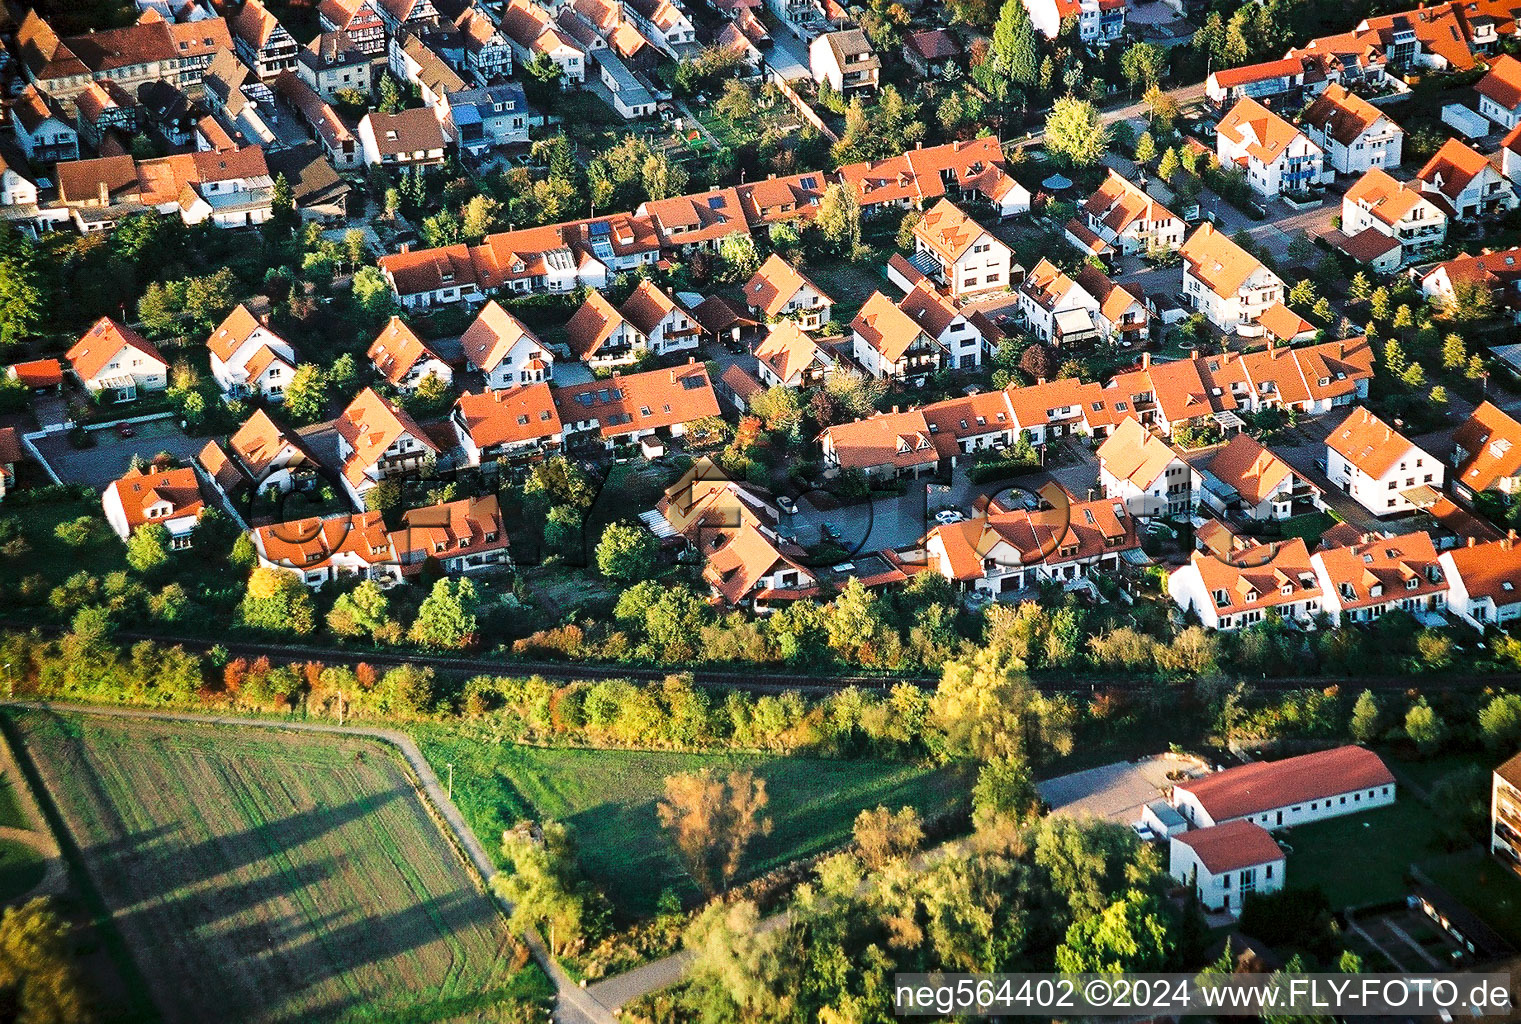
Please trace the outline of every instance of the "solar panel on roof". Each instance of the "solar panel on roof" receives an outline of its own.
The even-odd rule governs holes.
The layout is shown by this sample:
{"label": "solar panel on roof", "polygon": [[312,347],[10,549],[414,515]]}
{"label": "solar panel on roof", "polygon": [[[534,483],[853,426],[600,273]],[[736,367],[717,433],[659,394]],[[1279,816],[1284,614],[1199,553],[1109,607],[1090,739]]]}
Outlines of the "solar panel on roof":
{"label": "solar panel on roof", "polygon": [[606,236],[610,234],[611,230],[611,226],[609,222],[603,221],[598,221],[591,224],[589,230],[591,236],[595,238],[601,236]]}
{"label": "solar panel on roof", "polygon": [[713,196],[708,198],[707,202],[711,210],[720,210],[724,205],[724,199],[720,196]]}

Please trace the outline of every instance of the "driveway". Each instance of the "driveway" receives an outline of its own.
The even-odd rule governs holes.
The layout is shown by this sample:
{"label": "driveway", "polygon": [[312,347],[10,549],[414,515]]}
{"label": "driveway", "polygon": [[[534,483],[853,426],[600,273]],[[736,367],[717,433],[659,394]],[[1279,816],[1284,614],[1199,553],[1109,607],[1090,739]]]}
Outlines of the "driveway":
{"label": "driveway", "polygon": [[795,36],[766,11],[760,15],[773,40],[772,46],[764,55],[765,64],[787,81],[811,78],[808,44]]}
{"label": "driveway", "polygon": [[1126,825],[1139,821],[1145,804],[1163,797],[1172,784],[1168,774],[1182,772],[1193,778],[1206,773],[1209,767],[1198,758],[1169,754],[1158,754],[1136,761],[1118,762],[1038,782],[1036,788],[1041,797],[1051,808],[1052,812],[1075,817],[1091,817]]}
{"label": "driveway", "polygon": [[125,473],[136,454],[148,460],[160,452],[167,452],[184,462],[191,462],[205,445],[207,439],[186,436],[170,419],[133,425],[134,437],[122,439],[113,428],[90,431],[96,446],[78,450],[70,444],[67,433],[54,433],[35,441],[38,451],[64,483],[83,484],[101,490]]}
{"label": "driveway", "polygon": [[906,493],[881,495],[871,501],[837,507],[830,496],[822,492],[807,493],[797,499],[798,513],[784,516],[781,531],[806,546],[820,542],[822,524],[831,523],[839,532],[839,543],[851,556],[914,545],[934,525],[929,510],[949,504],[942,486],[932,480],[908,481]]}

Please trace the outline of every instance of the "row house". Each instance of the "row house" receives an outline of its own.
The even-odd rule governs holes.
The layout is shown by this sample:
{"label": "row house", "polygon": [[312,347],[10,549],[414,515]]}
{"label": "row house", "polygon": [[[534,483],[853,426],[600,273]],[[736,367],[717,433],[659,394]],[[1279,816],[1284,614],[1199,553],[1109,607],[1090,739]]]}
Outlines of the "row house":
{"label": "row house", "polygon": [[133,96],[143,83],[162,81],[186,90],[199,84],[214,55],[235,48],[227,22],[219,17],[180,23],[167,22],[158,12],[149,9],[131,26],[95,31],[61,39],[35,10],[29,10],[17,31],[16,46],[26,78],[71,115],[75,98],[94,81],[112,81]]}
{"label": "row house", "polygon": [[958,298],[1006,289],[1010,285],[1013,260],[1012,250],[948,200],[941,200],[921,217],[913,228],[915,266]]}
{"label": "row house", "polygon": [[1263,103],[1271,103],[1283,109],[1294,109],[1300,106],[1307,91],[1314,91],[1317,84],[1322,84],[1315,60],[1292,55],[1281,58],[1235,68],[1215,70],[1208,75],[1205,85],[1206,96],[1216,109],[1223,111],[1243,99],[1251,99]]}
{"label": "row house", "polygon": [[11,105],[10,120],[17,144],[30,162],[39,166],[57,162],[78,160],[80,153],[78,128],[57,103],[35,85],[28,85]]}
{"label": "row house", "polygon": [[1016,441],[1014,418],[1006,392],[992,391],[953,398],[927,405],[920,410],[928,426],[930,435],[941,457],[954,467],[959,457],[989,450],[1003,450]]}
{"label": "row house", "polygon": [[966,312],[961,305],[924,281],[918,284],[899,301],[898,307],[945,351],[945,367],[953,369],[974,369],[981,367],[984,352],[991,352],[1004,336],[980,311]]}
{"label": "row house", "polygon": [[1297,537],[1282,541],[1244,548],[1222,558],[1198,550],[1192,553],[1189,563],[1168,574],[1167,595],[1185,613],[1195,614],[1206,628],[1230,631],[1255,625],[1271,615],[1308,628],[1322,611],[1322,584],[1304,540]]}
{"label": "row house", "polygon": [[605,367],[630,364],[647,355],[663,356],[682,351],[695,350],[700,342],[701,328],[687,307],[646,279],[620,307],[616,307],[594,290],[566,325],[567,341],[572,354],[590,366]]}
{"label": "row house", "polygon": [[1449,584],[1431,537],[1425,531],[1386,537],[1370,537],[1347,547],[1335,547],[1315,553],[1311,558],[1322,590],[1322,607],[1333,626],[1371,622],[1394,610],[1415,614],[1441,612],[1447,607]]}
{"label": "row house", "polygon": [[345,31],[330,31],[317,36],[298,52],[295,74],[326,102],[336,102],[339,93],[352,92],[370,95],[375,81],[373,73],[375,55]]}
{"label": "row house", "polygon": [[1515,189],[1489,159],[1457,139],[1449,139],[1421,169],[1417,176],[1417,184],[1424,191],[1444,199],[1459,220],[1469,220],[1477,217],[1504,213],[1516,207],[1518,201]]}
{"label": "row house", "polygon": [[446,94],[462,91],[466,86],[464,79],[418,35],[404,30],[391,38],[388,49],[388,68],[398,80],[415,85],[425,106],[431,108],[439,104]]}
{"label": "row house", "polygon": [[316,517],[258,527],[249,532],[261,567],[292,573],[311,589],[319,589],[327,583],[348,580],[371,580],[390,585],[401,581],[400,565],[380,511],[368,511],[348,516]]}
{"label": "row house", "polygon": [[1095,382],[1086,383],[1074,378],[1064,378],[1022,387],[1012,385],[1005,389],[1016,431],[1027,436],[1033,445],[1042,445],[1052,439],[1084,434],[1095,437],[1104,437],[1128,415],[1114,400],[1115,396]]}
{"label": "row house", "polygon": [[441,15],[432,0],[372,0],[389,36],[394,36],[404,30],[422,30],[438,25]]}
{"label": "row house", "polygon": [[263,80],[268,81],[283,71],[295,71],[300,45],[260,0],[245,0],[242,6],[229,22],[237,55],[246,64]]}
{"label": "row house", "polygon": [[1490,402],[1484,400],[1453,434],[1454,447],[1452,484],[1454,493],[1470,504],[1482,493],[1493,492],[1511,498],[1521,493],[1521,423]]}
{"label": "row house", "polygon": [[542,54],[548,56],[560,70],[562,83],[578,88],[585,82],[587,54],[577,42],[555,22],[549,13],[532,0],[509,0],[502,12],[499,28],[509,42],[515,62],[529,64]]}
{"label": "row house", "polygon": [[1045,342],[1066,348],[1091,343],[1097,339],[1099,332],[1095,320],[1099,305],[1098,299],[1047,259],[1043,258],[1020,282],[1016,295],[1019,311],[1032,333]]}
{"label": "row house", "polygon": [[357,50],[371,57],[378,57],[386,54],[388,30],[377,5],[373,0],[321,0],[317,8],[320,28],[325,35],[343,33]]}
{"label": "row house", "polygon": [[1221,515],[1257,522],[1281,520],[1323,509],[1320,489],[1249,435],[1238,433],[1208,461],[1204,468],[1207,475],[1202,493],[1203,501]]}
{"label": "row house", "polygon": [[1285,290],[1281,279],[1212,224],[1206,223],[1199,226],[1182,247],[1182,284],[1184,298],[1220,330],[1250,336],[1258,332],[1256,322],[1267,308],[1283,299]]}
{"label": "row house", "polygon": [[1010,595],[1048,583],[1069,585],[1092,576],[1118,576],[1124,561],[1139,554],[1140,546],[1135,519],[1120,500],[1108,499],[1075,502],[1054,482],[1041,489],[1040,508],[1009,511],[991,503],[986,516],[934,528],[922,542],[928,567],[959,587],[995,595]]}
{"label": "row house", "polygon": [[658,455],[663,450],[662,439],[683,437],[689,423],[720,415],[718,401],[704,364],[693,361],[683,366],[624,375],[615,370],[609,379],[554,390],[554,400],[569,443],[576,435],[593,434],[610,450],[625,444],[641,444],[647,452]]}
{"label": "row house", "polygon": [[936,472],[942,457],[924,413],[919,410],[900,411],[895,408],[890,412],[880,413],[864,419],[829,426],[819,436],[826,472],[830,475],[840,471],[858,472],[866,477],[891,479],[906,476],[913,478]]}
{"label": "row house", "polygon": [[1423,493],[1442,491],[1445,468],[1442,461],[1417,446],[1365,408],[1359,407],[1332,430],[1326,441],[1326,474],[1330,481],[1375,515],[1384,516],[1416,511],[1423,505]]}
{"label": "row house", "polygon": [[1085,44],[1103,46],[1122,38],[1125,29],[1127,3],[1123,0],[1023,0],[1031,22],[1048,40],[1055,40],[1068,19],[1075,19],[1079,37]]}
{"label": "row house", "polygon": [[1402,266],[1443,245],[1447,237],[1448,219],[1451,208],[1443,197],[1395,179],[1383,170],[1375,168],[1366,172],[1343,196],[1341,231],[1351,239],[1366,231],[1373,231],[1398,243],[1397,266]]}
{"label": "row house", "polygon": [[911,317],[881,292],[874,292],[851,323],[852,356],[868,375],[879,379],[900,380],[925,377],[944,368],[947,354],[941,343],[929,334]]}
{"label": "row house", "polygon": [[1077,275],[1076,284],[1095,299],[1098,305],[1093,317],[1101,339],[1108,344],[1116,346],[1145,346],[1149,324],[1149,317],[1144,301],[1134,292],[1118,284],[1096,266],[1084,265]]}
{"label": "row house", "polygon": [[1521,186],[1521,124],[1505,135],[1502,140],[1499,153],[1501,170],[1504,177],[1514,185]]}
{"label": "row house", "polygon": [[1242,98],[1217,125],[1216,142],[1217,155],[1222,166],[1241,168],[1254,191],[1265,197],[1304,193],[1323,182],[1324,151],[1302,132],[1255,100]]}
{"label": "row house", "polygon": [[731,188],[712,188],[709,192],[647,201],[641,204],[635,212],[636,216],[650,218],[655,225],[663,248],[685,254],[702,247],[716,252],[723,240],[736,233],[748,234],[750,229],[737,189]]}
{"label": "row house", "polygon": [[140,392],[163,391],[168,387],[168,364],[157,348],[125,324],[103,316],[64,355],[76,380],[93,396],[101,396],[105,402],[133,401]]}
{"label": "row house", "polygon": [[106,520],[118,537],[126,541],[139,527],[147,524],[161,525],[168,531],[170,549],[178,550],[191,547],[193,534],[205,505],[194,467],[177,467],[146,466],[139,469],[129,469],[125,475],[108,485],[101,498]]}
{"label": "row house", "polygon": [[819,213],[828,178],[820,172],[804,172],[785,176],[772,175],[763,180],[739,185],[737,189],[745,216],[752,232],[769,231],[773,225],[784,223],[807,223],[813,221]]}
{"label": "row house", "polygon": [[67,210],[82,234],[110,229],[120,218],[139,213],[177,214],[188,226],[208,222],[223,228],[255,226],[268,220],[272,212],[273,182],[261,147],[250,146],[237,149],[179,154],[139,162],[127,155],[57,164],[56,170],[60,204]]}
{"label": "row house", "polygon": [[295,373],[296,355],[288,342],[273,331],[265,320],[255,316],[245,304],[239,304],[212,333],[207,340],[212,373],[226,401],[236,401],[252,398],[261,398],[271,401],[283,401],[285,388]]}
{"label": "row house", "polygon": [[840,181],[855,192],[863,214],[871,215],[910,208],[923,209],[943,198],[989,205],[1001,219],[1029,211],[1031,194],[1008,173],[1001,145],[996,136],[984,136],[974,139],[911,150],[897,156],[842,166],[838,172]]}
{"label": "row house", "polygon": [[1503,627],[1521,617],[1521,547],[1516,544],[1515,531],[1504,538],[1479,544],[1470,538],[1467,545],[1440,553],[1438,561],[1449,587],[1448,607],[1466,622],[1482,632],[1492,625]]}
{"label": "row house", "polygon": [[1302,112],[1299,121],[1309,139],[1324,151],[1326,161],[1335,172],[1347,175],[1361,174],[1372,169],[1397,168],[1401,162],[1405,132],[1392,118],[1366,100],[1339,85],[1332,84]]}
{"label": "row house", "polygon": [[114,133],[124,142],[137,132],[139,119],[137,101],[118,85],[110,80],[103,83],[94,82],[76,98],[76,125],[81,136],[91,148],[100,151],[107,138]]}
{"label": "row house", "polygon": [[1097,449],[1101,496],[1122,502],[1132,516],[1143,518],[1187,515],[1196,505],[1199,486],[1197,475],[1175,450],[1131,416],[1119,423]]}
{"label": "row house", "polygon": [[697,42],[695,27],[689,15],[678,0],[621,0],[620,6],[624,17],[637,28],[644,37],[652,42],[671,58],[678,60],[690,55],[689,51]]}
{"label": "row house", "polygon": [[351,171],[363,165],[363,151],[359,140],[333,106],[303,79],[290,72],[282,72],[272,84],[274,93],[287,103],[312,134],[327,159],[340,171]]}
{"label": "row house", "polygon": [[332,423],[338,438],[337,454],[341,462],[341,482],[357,506],[363,507],[366,493],[387,477],[418,472],[425,460],[440,455],[438,445],[417,424],[410,415],[367,386]]}
{"label": "row house", "polygon": [[464,67],[480,86],[490,86],[504,82],[513,73],[513,51],[511,43],[488,14],[473,5],[464,9],[454,20],[454,25],[463,37]]}
{"label": "row house", "polygon": [[769,387],[809,388],[820,385],[840,369],[838,361],[830,351],[818,343],[795,322],[783,320],[774,325],[755,350],[759,381]]}
{"label": "row house", "polygon": [[768,321],[791,320],[804,330],[817,330],[830,320],[834,301],[808,277],[777,254],[772,253],[744,286],[745,301],[749,310]]}
{"label": "row house", "polygon": [[1186,231],[1185,222],[1152,197],[1143,187],[1111,169],[1100,187],[1086,201],[1080,211],[1082,222],[1094,235],[1124,255],[1165,253],[1177,250],[1182,244]]}
{"label": "row house", "polygon": [[407,510],[403,513],[400,528],[389,535],[404,580],[420,576],[429,560],[434,561],[447,575],[458,576],[511,564],[510,545],[497,495],[492,494],[465,498]]}
{"label": "row house", "polygon": [[453,383],[453,369],[435,350],[424,341],[399,317],[393,316],[381,330],[367,350],[366,355],[375,371],[402,396],[412,394],[420,384],[432,376],[446,386]]}
{"label": "row house", "polygon": [[447,94],[434,110],[443,121],[446,132],[462,154],[480,157],[499,147],[529,142],[531,128],[542,124],[544,119],[529,107],[522,85],[515,82],[506,82]]}
{"label": "row house", "polygon": [[562,446],[564,434],[551,386],[541,382],[505,390],[489,391],[478,394],[467,392],[456,401],[450,416],[450,422],[465,457],[465,465],[473,467],[495,465],[498,461],[519,462],[535,458]]}
{"label": "row house", "polygon": [[554,359],[549,349],[523,323],[493,300],[486,303],[459,339],[467,364],[484,376],[488,390],[508,389],[519,386],[547,382],[552,379]]}

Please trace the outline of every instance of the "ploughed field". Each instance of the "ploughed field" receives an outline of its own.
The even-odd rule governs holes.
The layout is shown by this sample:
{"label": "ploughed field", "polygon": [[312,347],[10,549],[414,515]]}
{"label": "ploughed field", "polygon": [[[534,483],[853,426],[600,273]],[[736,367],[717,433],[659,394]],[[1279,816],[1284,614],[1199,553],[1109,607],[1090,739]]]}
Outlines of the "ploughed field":
{"label": "ploughed field", "polygon": [[160,1013],[169,1023],[446,1019],[485,1005],[520,985],[504,951],[508,929],[429,818],[399,758],[382,744],[356,739],[35,711],[13,712],[14,731],[68,832],[76,864],[82,865]]}

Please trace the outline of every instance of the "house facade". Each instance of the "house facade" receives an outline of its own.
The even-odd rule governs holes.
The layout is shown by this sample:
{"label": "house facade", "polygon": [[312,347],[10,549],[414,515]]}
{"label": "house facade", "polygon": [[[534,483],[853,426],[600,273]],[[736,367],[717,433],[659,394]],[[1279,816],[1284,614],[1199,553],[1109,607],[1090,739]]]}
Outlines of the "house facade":
{"label": "house facade", "polygon": [[1420,506],[1416,501],[1418,487],[1441,492],[1445,470],[1442,461],[1412,443],[1365,408],[1358,407],[1332,430],[1326,441],[1326,473],[1331,482],[1375,515],[1383,516],[1416,511]]}
{"label": "house facade", "polygon": [[1184,831],[1169,837],[1169,874],[1176,880],[1192,887],[1202,906],[1211,912],[1239,915],[1248,896],[1275,893],[1285,886],[1286,855],[1265,828],[1255,822],[1235,821],[1224,825]]}
{"label": "house facade", "polygon": [[101,318],[66,353],[65,358],[78,382],[93,395],[101,395],[107,401],[121,402],[135,399],[140,392],[161,391],[167,388],[168,363],[155,347],[131,328],[109,318]]}
{"label": "house facade", "polygon": [[957,298],[1006,289],[1011,284],[1012,250],[947,200],[942,200],[926,212],[914,228],[915,265],[936,280]]}
{"label": "house facade", "polygon": [[1325,161],[1335,172],[1346,175],[1361,174],[1372,169],[1396,168],[1401,162],[1405,132],[1394,120],[1368,101],[1337,84],[1332,84],[1301,114],[1300,123],[1308,138],[1325,152]]}
{"label": "house facade", "polygon": [[460,339],[467,363],[485,376],[488,390],[496,390],[549,381],[553,375],[554,358],[552,353],[526,326],[492,300],[482,308]]}
{"label": "house facade", "polygon": [[1184,298],[1221,331],[1250,334],[1260,331],[1255,323],[1267,309],[1283,299],[1285,289],[1280,278],[1210,223],[1199,226],[1182,246],[1182,281]]}
{"label": "house facade", "polygon": [[1217,157],[1223,166],[1240,168],[1245,173],[1248,183],[1260,196],[1273,197],[1284,194],[1304,194],[1323,181],[1325,151],[1302,132],[1254,99],[1241,99],[1217,125],[1216,142]]}

